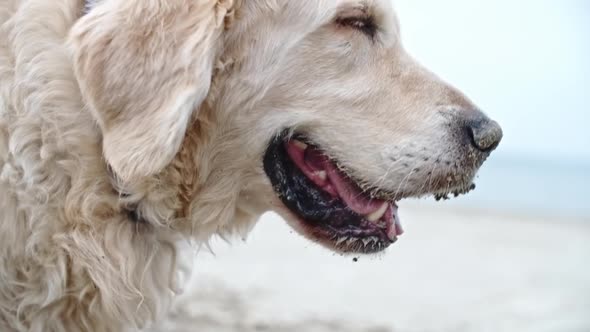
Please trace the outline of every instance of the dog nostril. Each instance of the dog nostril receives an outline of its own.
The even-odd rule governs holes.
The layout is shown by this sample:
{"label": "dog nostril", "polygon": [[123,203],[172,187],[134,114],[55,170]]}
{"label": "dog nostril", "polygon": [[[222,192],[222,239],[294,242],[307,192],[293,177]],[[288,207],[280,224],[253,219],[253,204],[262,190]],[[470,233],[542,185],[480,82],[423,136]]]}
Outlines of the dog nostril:
{"label": "dog nostril", "polygon": [[483,152],[491,152],[498,146],[501,141],[504,133],[498,123],[483,116],[474,121],[470,121],[468,124],[468,131],[473,145],[479,150]]}

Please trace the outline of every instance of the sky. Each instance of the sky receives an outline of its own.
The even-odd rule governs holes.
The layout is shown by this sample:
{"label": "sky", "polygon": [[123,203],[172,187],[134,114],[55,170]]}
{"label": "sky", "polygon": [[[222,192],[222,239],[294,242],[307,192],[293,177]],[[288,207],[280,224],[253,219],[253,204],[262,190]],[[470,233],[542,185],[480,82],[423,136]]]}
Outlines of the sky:
{"label": "sky", "polygon": [[394,5],[400,18],[404,43],[409,52],[427,67],[464,92],[485,112],[502,125],[505,135],[499,154],[590,163],[590,0],[493,0],[484,1],[462,0],[394,0]]}

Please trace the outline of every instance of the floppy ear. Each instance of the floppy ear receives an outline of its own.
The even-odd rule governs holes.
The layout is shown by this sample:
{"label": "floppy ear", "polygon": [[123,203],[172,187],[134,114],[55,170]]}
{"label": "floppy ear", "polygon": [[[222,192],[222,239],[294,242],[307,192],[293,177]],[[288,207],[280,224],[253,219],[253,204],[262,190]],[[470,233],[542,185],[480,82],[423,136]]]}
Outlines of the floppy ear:
{"label": "floppy ear", "polygon": [[78,21],[72,30],[69,42],[73,52],[74,69],[83,97],[102,130],[104,157],[121,180],[127,181],[157,173],[170,163],[178,151],[193,113],[206,98],[211,84],[213,67],[221,48],[221,35],[224,29],[224,19],[232,12],[233,0],[104,0]]}

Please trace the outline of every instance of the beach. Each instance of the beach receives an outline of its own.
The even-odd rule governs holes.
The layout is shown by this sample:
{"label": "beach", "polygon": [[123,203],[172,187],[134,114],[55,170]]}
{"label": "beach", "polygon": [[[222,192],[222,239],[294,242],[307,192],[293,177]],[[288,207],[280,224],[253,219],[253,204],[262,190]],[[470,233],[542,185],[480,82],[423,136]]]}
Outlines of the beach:
{"label": "beach", "polygon": [[401,203],[400,212],[406,233],[384,253],[373,257],[336,255],[308,241],[292,231],[280,218],[273,214],[265,215],[246,241],[233,241],[230,245],[220,240],[211,242],[214,254],[202,250],[196,257],[196,268],[186,294],[180,298],[167,321],[161,322],[156,331],[380,331],[404,332],[453,331],[585,332],[590,330],[590,221],[581,219],[566,219],[479,210],[470,210],[451,205],[416,202]]}

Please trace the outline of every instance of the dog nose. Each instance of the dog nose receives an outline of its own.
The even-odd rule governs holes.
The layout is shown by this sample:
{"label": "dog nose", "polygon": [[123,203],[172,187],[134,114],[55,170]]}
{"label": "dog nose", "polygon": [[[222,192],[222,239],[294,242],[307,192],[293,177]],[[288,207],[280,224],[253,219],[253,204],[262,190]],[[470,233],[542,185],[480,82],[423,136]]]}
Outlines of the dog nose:
{"label": "dog nose", "polygon": [[503,136],[503,130],[497,122],[490,119],[481,112],[474,113],[467,122],[467,129],[472,145],[479,150],[483,152],[490,152],[497,148],[501,141]]}

